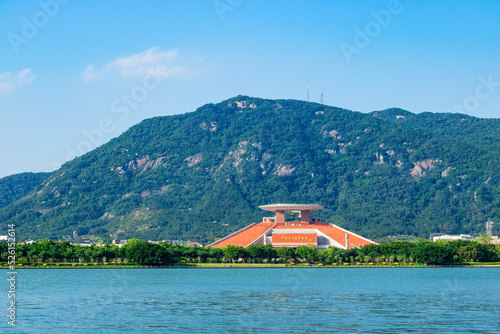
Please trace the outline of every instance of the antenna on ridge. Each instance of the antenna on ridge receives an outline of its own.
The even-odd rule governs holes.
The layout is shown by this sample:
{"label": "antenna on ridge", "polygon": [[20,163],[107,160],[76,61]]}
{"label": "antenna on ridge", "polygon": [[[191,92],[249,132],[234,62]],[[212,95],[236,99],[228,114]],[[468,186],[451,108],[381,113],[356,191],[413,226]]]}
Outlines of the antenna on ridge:
{"label": "antenna on ridge", "polygon": [[323,104],[323,93],[321,93],[320,98],[320,102],[319,100],[320,104]]}
{"label": "antenna on ridge", "polygon": [[309,102],[309,87],[307,87],[307,102]]}

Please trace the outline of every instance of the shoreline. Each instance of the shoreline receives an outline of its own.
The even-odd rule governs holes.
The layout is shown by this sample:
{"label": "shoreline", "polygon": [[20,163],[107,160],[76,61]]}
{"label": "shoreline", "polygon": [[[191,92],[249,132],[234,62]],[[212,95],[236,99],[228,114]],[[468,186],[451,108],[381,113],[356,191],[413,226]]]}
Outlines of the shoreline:
{"label": "shoreline", "polygon": [[23,266],[16,267],[12,270],[8,267],[0,267],[2,269],[12,271],[21,270],[29,270],[33,269],[37,270],[50,269],[60,269],[64,270],[79,269],[87,269],[91,270],[108,269],[238,269],[259,268],[274,269],[285,268],[289,269],[308,268],[322,268],[329,269],[352,268],[385,268],[389,269],[398,268],[478,268],[500,268],[500,264],[493,264],[447,265],[409,265],[405,266],[397,265],[345,265],[341,266],[335,265],[301,265],[267,264],[216,264],[212,265],[198,264],[193,264],[187,265],[174,265],[152,266],[141,265],[133,266],[48,266]]}

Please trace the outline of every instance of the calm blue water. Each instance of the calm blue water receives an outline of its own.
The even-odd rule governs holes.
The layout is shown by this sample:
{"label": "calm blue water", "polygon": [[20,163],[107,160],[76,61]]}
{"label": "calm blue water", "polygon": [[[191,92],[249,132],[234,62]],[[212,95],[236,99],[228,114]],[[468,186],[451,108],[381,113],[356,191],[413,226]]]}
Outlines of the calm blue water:
{"label": "calm blue water", "polygon": [[[87,269],[61,270],[47,269],[18,271],[17,327],[8,328],[6,307],[0,326],[0,332],[35,333],[130,333],[149,332],[172,333],[443,333],[500,333],[500,268],[276,268],[272,269],[118,269],[97,270]],[[4,293],[0,292],[3,305],[7,305],[8,283],[4,280]],[[7,271],[1,270],[0,275],[7,277]]]}

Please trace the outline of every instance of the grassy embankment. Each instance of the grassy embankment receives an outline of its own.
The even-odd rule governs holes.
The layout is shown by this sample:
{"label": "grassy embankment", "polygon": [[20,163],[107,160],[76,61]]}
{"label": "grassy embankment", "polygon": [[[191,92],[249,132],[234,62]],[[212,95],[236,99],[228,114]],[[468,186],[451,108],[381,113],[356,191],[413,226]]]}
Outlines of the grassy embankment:
{"label": "grassy embankment", "polygon": [[[425,263],[399,263],[352,263],[335,264],[313,263],[175,263],[159,266],[142,265],[134,263],[120,264],[106,263],[30,263],[16,264],[16,268],[25,269],[35,268],[66,269],[75,268],[73,269],[92,268],[107,269],[118,268],[148,268],[152,267],[187,268],[267,268],[318,267],[323,267],[327,268],[340,267],[375,267],[379,268],[388,267],[479,267],[500,267],[500,262],[475,262],[457,263],[442,265],[429,265]],[[0,262],[0,269],[9,269],[8,264]]]}

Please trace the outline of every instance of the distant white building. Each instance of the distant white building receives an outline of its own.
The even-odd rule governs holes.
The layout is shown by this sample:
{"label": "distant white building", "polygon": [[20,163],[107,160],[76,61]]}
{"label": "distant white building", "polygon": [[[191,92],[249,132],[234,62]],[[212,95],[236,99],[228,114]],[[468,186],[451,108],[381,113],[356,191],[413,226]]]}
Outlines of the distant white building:
{"label": "distant white building", "polygon": [[114,239],[113,241],[112,239],[112,244],[118,246],[116,247],[120,248],[126,244],[129,240],[127,239],[118,240]]}
{"label": "distant white building", "polygon": [[148,240],[148,243],[156,244],[165,243],[166,241],[167,240],[156,241]]}
{"label": "distant white building", "polygon": [[442,240],[472,240],[475,238],[471,235],[465,234],[456,235],[436,234],[431,236],[431,240],[435,242],[435,241]]}
{"label": "distant white building", "polygon": [[90,247],[93,245],[93,244],[89,242],[86,242],[82,243],[71,243],[71,245],[75,246],[79,245],[77,246]]}
{"label": "distant white building", "polygon": [[7,242],[8,238],[8,236],[6,235],[0,235],[0,242]]}
{"label": "distant white building", "polygon": [[189,245],[192,247],[204,247],[204,245],[198,242],[191,242]]}

